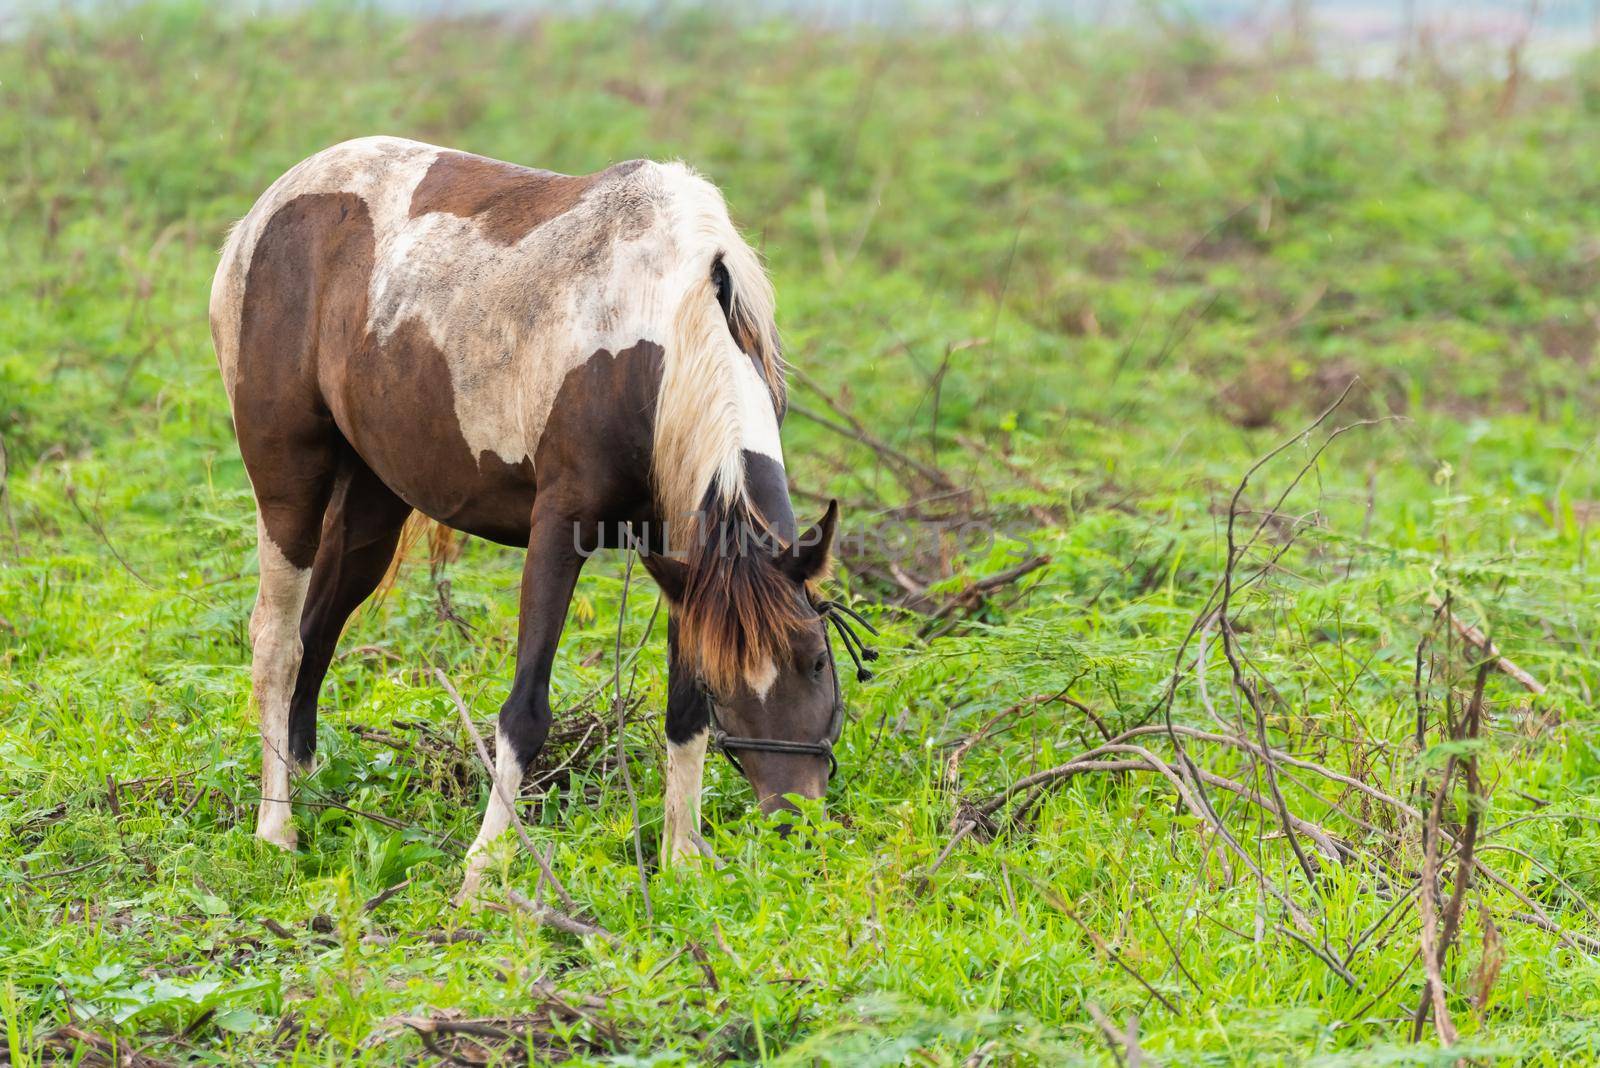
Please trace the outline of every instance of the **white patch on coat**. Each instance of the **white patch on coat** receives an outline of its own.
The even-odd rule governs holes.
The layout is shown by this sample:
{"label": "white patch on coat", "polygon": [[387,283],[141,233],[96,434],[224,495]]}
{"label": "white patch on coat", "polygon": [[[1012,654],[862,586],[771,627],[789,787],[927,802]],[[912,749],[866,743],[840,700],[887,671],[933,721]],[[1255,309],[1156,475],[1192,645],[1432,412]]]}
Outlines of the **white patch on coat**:
{"label": "white patch on coat", "polygon": [[[485,237],[477,220],[437,211],[410,218],[412,196],[443,148],[392,137],[370,137],[338,144],[298,164],[272,185],[230,234],[213,284],[211,313],[219,360],[231,398],[237,376],[238,340],[246,277],[258,238],[273,214],[298,195],[353,192],[365,201],[374,227],[374,262],[368,297],[370,331],[385,339],[409,320],[421,321],[449,364],[458,427],[475,456],[491,452],[510,465],[532,458],[564,377],[601,348],[615,353],[645,339],[666,347],[653,464],[657,495],[667,517],[688,515],[714,481],[726,500],[743,494],[742,448],[781,459],[775,412],[783,400],[783,371],[773,319],[773,292],[756,256],[731,225],[720,191],[681,163],[647,163],[594,180],[572,208],[541,223],[512,246]],[[755,339],[762,375],[736,346],[710,281],[711,266],[720,254],[732,285],[732,313]],[[341,398],[328,398],[338,420]]]}
{"label": "white patch on coat", "polygon": [[685,858],[700,856],[702,839],[700,832],[701,802],[703,775],[709,732],[704,730],[682,745],[668,741],[665,794],[665,810],[662,843],[662,861],[664,866]]}
{"label": "white patch on coat", "polygon": [[312,571],[293,566],[270,538],[258,515],[259,593],[251,618],[253,700],[257,709],[262,747],[262,779],[255,836],[291,851],[296,844],[291,805],[291,775],[294,769],[288,746],[289,707],[301,659],[300,618]]}
{"label": "white patch on coat", "polygon": [[403,222],[379,242],[369,299],[369,328],[382,340],[411,320],[421,321],[450,366],[456,414],[463,437],[475,455],[492,452],[511,465],[533,455],[565,376],[600,349],[616,353],[641,340],[665,337],[651,312],[652,284],[662,273],[659,234],[633,234],[610,217],[627,210],[646,217],[656,211],[647,192],[630,188],[631,175],[600,181],[573,207],[536,227],[511,247],[483,237],[478,220],[435,211]]}
{"label": "white patch on coat", "polygon": [[510,828],[513,806],[520,791],[524,767],[516,757],[510,741],[503,732],[497,729],[495,771],[489,800],[479,832],[468,850],[462,886],[457,898],[458,903],[464,903],[476,893],[489,858],[486,848]]}
{"label": "white patch on coat", "polygon": [[736,366],[735,380],[738,398],[741,445],[742,449],[770,457],[782,468],[783,457],[778,423],[767,388],[751,362],[741,354]]}
{"label": "white patch on coat", "polygon": [[746,684],[757,699],[764,702],[777,677],[776,665],[770,660],[766,660],[757,667],[748,672],[745,680]]}

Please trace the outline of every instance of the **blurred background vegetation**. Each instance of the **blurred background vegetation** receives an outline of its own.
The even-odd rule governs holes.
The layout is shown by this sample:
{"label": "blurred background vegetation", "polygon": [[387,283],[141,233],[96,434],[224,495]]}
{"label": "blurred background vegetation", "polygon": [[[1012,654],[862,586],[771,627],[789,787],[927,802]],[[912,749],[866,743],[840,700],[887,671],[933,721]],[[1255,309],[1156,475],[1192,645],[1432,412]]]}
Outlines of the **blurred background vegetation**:
{"label": "blurred background vegetation", "polygon": [[[1420,32],[1385,65],[1333,62],[1289,20],[1245,43],[1164,4],[1089,24],[1062,18],[852,20],[686,8],[420,15],[382,6],[265,8],[178,2],[60,7],[13,17],[0,34],[0,432],[6,456],[0,539],[0,1058],[34,1064],[53,1048],[104,1057],[107,1042],[158,1060],[396,1063],[424,1055],[403,1016],[523,1017],[521,1045],[457,1043],[458,1057],[550,1055],[626,1063],[1048,1063],[1155,1056],[1163,1062],[1513,1060],[1559,1065],[1600,1051],[1593,895],[1600,880],[1596,524],[1600,516],[1600,62],[1575,47],[1557,63],[1515,31],[1481,63]],[[247,701],[255,520],[206,329],[208,283],[225,230],[284,169],[325,145],[369,133],[397,134],[575,174],[637,156],[686,159],[716,182],[773,273],[796,384],[784,443],[802,512],[835,494],[860,538],[838,581],[886,630],[882,678],[853,691],[840,788],[807,833],[780,840],[746,813],[747,792],[730,768],[710,768],[706,808],[721,873],[651,873],[648,905],[633,867],[632,819],[607,726],[623,701],[647,854],[660,827],[658,715],[666,682],[653,589],[635,583],[623,608],[621,558],[595,561],[580,587],[555,675],[567,722],[525,811],[577,899],[623,940],[620,949],[450,905],[458,856],[486,796],[448,700],[425,668],[444,666],[485,728],[509,683],[519,554],[477,543],[444,570],[416,565],[351,627],[325,693],[319,769],[301,789],[301,853],[283,858],[250,839],[257,746]],[[1411,877],[1423,859],[1418,821],[1377,815],[1341,786],[1288,784],[1300,813],[1336,828],[1358,860],[1307,874],[1261,806],[1224,810],[1261,870],[1313,916],[1309,937],[1155,776],[1087,775],[945,851],[971,804],[1116,732],[1166,718],[1200,726],[1252,712],[1216,641],[1184,656],[1225,564],[1229,502],[1246,468],[1282,440],[1290,446],[1242,492],[1240,525],[1268,521],[1231,617],[1274,742],[1421,805],[1439,791],[1456,834],[1474,809],[1497,829],[1496,870],[1526,898],[1478,880],[1444,976],[1460,1049],[1411,1028],[1425,982]],[[1450,736],[1468,708],[1479,656],[1440,621],[1444,598],[1547,691],[1490,676],[1483,738]],[[619,632],[629,649],[655,629],[622,696],[608,693]],[[1471,754],[1492,788],[1440,790],[1443,765]],[[1266,795],[1262,769],[1236,752],[1204,759]],[[1007,533],[974,545],[927,530],[970,519]],[[536,867],[507,850],[507,885],[534,886]],[[906,547],[864,537],[895,524],[924,532]],[[1323,431],[1360,420],[1306,471]],[[1318,435],[1297,432],[1344,396]]]}

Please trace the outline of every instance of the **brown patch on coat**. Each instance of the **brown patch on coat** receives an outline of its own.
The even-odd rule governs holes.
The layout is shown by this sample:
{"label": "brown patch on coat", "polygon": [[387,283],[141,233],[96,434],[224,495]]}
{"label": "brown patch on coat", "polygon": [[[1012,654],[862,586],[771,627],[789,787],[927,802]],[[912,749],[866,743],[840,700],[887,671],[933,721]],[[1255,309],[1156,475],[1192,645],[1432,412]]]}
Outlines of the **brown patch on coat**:
{"label": "brown patch on coat", "polygon": [[[413,421],[389,437],[384,464],[410,464],[390,483],[424,514],[441,525],[516,547],[528,544],[534,495],[554,497],[573,521],[618,522],[646,518],[655,395],[659,386],[663,349],[652,341],[642,340],[617,354],[601,348],[564,377],[532,460],[509,465],[492,453],[484,453],[469,467],[470,451],[452,415],[423,430]],[[440,380],[425,372],[407,392],[433,397],[447,415],[455,411],[447,369]],[[438,366],[442,358],[428,341],[428,349],[383,350],[384,360],[418,359],[424,366]],[[430,555],[451,551],[449,538],[431,534]],[[418,451],[419,441],[434,442],[433,434],[441,435],[438,450]]]}
{"label": "brown patch on coat", "polygon": [[[418,509],[425,518],[407,526],[395,564],[427,533],[430,560],[440,560],[458,551],[450,529],[459,529],[510,545],[525,545],[529,542],[535,469],[539,472],[537,495],[555,497],[561,511],[583,528],[573,535],[587,543],[596,535],[595,523],[607,523],[608,544],[624,544],[614,525],[651,518],[648,480],[656,394],[659,388],[664,349],[656,343],[644,339],[614,354],[602,348],[565,375],[530,467],[507,465],[487,454],[480,458],[480,474],[500,498],[493,503],[468,502],[470,509],[457,509],[449,524],[440,522],[427,508]],[[509,467],[519,481],[504,481],[492,467]],[[385,586],[393,581],[393,573],[385,577]]]}
{"label": "brown patch on coat", "polygon": [[408,319],[382,343],[368,331],[368,298],[376,243],[366,203],[354,193],[304,194],[284,204],[269,218],[252,253],[243,296],[234,419],[241,450],[268,535],[294,566],[310,567],[315,557],[322,519],[341,449],[346,441],[387,485],[409,505],[448,525],[498,541],[525,545],[534,489],[531,459],[509,464],[493,453],[473,455],[457,420],[449,364],[422,322]]}
{"label": "brown patch on coat", "polygon": [[[359,195],[303,194],[280,207],[266,223],[252,255],[242,299],[240,345],[234,415],[240,446],[269,536],[295,567],[310,567],[315,557],[322,516],[344,442],[408,505],[449,527],[506,544],[526,545],[536,487],[535,457],[508,462],[491,451],[474,454],[459,426],[449,361],[421,320],[409,318],[382,340],[368,330],[368,290],[374,266],[375,241],[370,213]],[[538,472],[563,475],[561,490],[572,513],[593,517],[630,510],[633,499],[647,499],[654,411],[661,376],[662,348],[643,340],[618,354],[601,350],[568,374],[559,390],[537,450]]]}
{"label": "brown patch on coat", "polygon": [[485,238],[503,245],[515,244],[540,225],[572,209],[602,176],[628,174],[643,161],[630,161],[593,175],[571,176],[512,164],[466,153],[442,151],[413,192],[409,215],[414,218],[434,211],[476,220]]}
{"label": "brown patch on coat", "polygon": [[339,427],[357,451],[390,488],[414,508],[451,527],[506,544],[525,545],[535,488],[534,464],[527,456],[510,463],[492,451],[474,453],[462,432],[456,409],[454,385],[448,360],[421,319],[406,319],[383,341],[368,333],[349,351],[323,363],[320,379]]}
{"label": "brown patch on coat", "polygon": [[233,414],[240,447],[268,536],[293,566],[308,569],[314,560],[323,514],[338,462],[339,435],[317,380],[323,353],[343,354],[359,346],[366,333],[368,283],[373,269],[375,241],[372,220],[365,201],[351,192],[300,195],[279,208],[263,228],[254,248],[243,288]]}
{"label": "brown patch on coat", "polygon": [[605,519],[637,518],[637,502],[650,502],[649,486],[656,405],[664,358],[664,348],[653,341],[643,339],[614,354],[602,348],[565,375],[535,453],[535,469],[550,473],[559,484],[554,488],[570,512]]}

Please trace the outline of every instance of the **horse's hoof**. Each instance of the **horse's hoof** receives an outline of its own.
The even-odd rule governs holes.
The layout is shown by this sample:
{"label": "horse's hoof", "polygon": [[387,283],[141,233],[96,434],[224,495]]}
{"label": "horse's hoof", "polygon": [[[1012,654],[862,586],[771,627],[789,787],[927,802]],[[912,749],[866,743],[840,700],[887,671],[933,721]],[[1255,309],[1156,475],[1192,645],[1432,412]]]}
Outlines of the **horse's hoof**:
{"label": "horse's hoof", "polygon": [[273,830],[262,828],[257,830],[255,836],[262,841],[291,853],[295,852],[297,847],[297,835],[292,827]]}
{"label": "horse's hoof", "polygon": [[675,843],[663,853],[661,866],[663,869],[675,867],[693,871],[702,864],[708,864],[714,869],[722,869],[723,863],[699,834],[688,840]]}
{"label": "horse's hoof", "polygon": [[453,903],[456,908],[470,908],[476,906],[480,880],[479,874],[469,873],[463,880],[462,885],[453,899]]}
{"label": "horse's hoof", "polygon": [[297,834],[292,822],[287,816],[273,813],[266,816],[258,816],[258,820],[255,835],[258,839],[289,852],[295,852],[297,845]]}

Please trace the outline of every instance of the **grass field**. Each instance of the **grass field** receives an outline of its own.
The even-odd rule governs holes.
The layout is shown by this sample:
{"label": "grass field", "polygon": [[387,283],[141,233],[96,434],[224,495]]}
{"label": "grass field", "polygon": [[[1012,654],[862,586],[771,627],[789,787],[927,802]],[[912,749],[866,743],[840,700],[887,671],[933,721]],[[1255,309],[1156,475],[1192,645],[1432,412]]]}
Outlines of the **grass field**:
{"label": "grass field", "polygon": [[[1348,81],[1291,57],[1238,58],[1180,22],[1133,38],[1052,26],[992,37],[923,29],[831,31],[689,13],[650,18],[408,20],[326,8],[253,18],[191,2],[42,17],[0,42],[0,433],[7,461],[0,527],[0,1062],[397,1064],[438,1058],[408,1021],[500,1020],[500,1036],[427,1039],[465,1062],[892,1064],[1231,1063],[1566,1063],[1600,1060],[1600,717],[1600,456],[1600,67],[1513,83],[1420,60],[1396,78]],[[714,179],[772,268],[796,383],[784,443],[802,512],[839,496],[851,542],[835,585],[882,627],[878,679],[850,689],[839,782],[787,839],[748,812],[748,786],[722,761],[708,767],[707,831],[723,869],[657,872],[665,663],[655,589],[614,555],[591,562],[570,615],[553,685],[564,712],[522,812],[582,914],[615,936],[576,938],[503,908],[456,909],[450,899],[488,791],[436,667],[456,685],[485,735],[511,678],[519,554],[477,542],[440,570],[419,559],[351,625],[324,693],[318,769],[298,787],[299,853],[284,856],[251,837],[260,750],[248,699],[247,617],[254,597],[254,513],[207,335],[205,298],[224,230],[289,165],[331,142],[383,131],[575,173],[634,156],[683,157]],[[509,841],[485,898],[535,893],[538,866]],[[1009,785],[1088,754],[1092,765],[997,804]],[[619,750],[630,764],[648,880],[642,893]],[[1510,663],[1498,665],[1462,635],[1475,626]]]}

